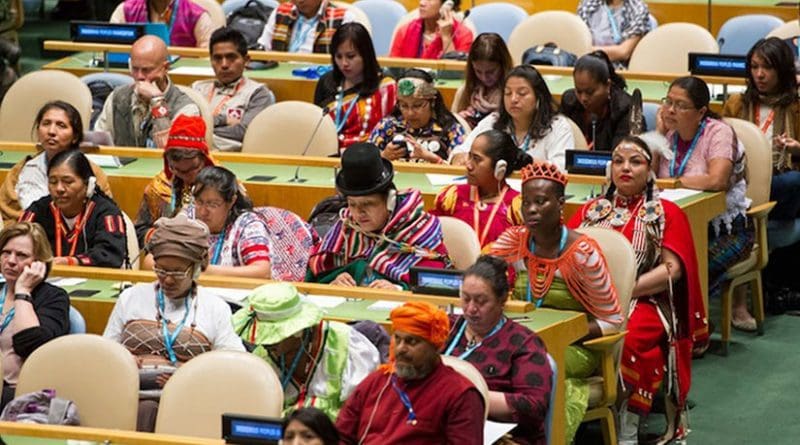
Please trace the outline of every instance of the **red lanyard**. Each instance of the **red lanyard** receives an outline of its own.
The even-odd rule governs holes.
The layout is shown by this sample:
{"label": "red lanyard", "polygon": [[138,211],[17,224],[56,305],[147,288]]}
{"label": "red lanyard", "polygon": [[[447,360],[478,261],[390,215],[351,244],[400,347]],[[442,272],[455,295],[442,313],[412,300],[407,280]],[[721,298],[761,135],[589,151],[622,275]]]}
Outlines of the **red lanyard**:
{"label": "red lanyard", "polygon": [[60,210],[51,201],[50,205],[55,221],[56,231],[55,235],[56,249],[55,256],[60,257],[64,256],[62,246],[62,236],[67,238],[67,242],[71,243],[69,257],[75,256],[79,236],[88,217],[91,213],[95,205],[94,201],[90,201],[87,205],[83,213],[78,215],[71,233],[67,233],[65,229]]}
{"label": "red lanyard", "polygon": [[470,191],[473,202],[473,228],[475,233],[479,235],[479,242],[480,246],[483,246],[489,230],[503,201],[505,195],[509,187],[505,186],[499,195],[499,198],[495,204],[482,231],[480,231],[479,213],[481,212],[478,209],[480,201],[478,190],[478,188],[473,186]]}
{"label": "red lanyard", "polygon": [[[234,90],[233,94],[227,95],[222,100],[215,108],[212,114],[214,117],[219,113],[227,102],[237,94],[240,88],[244,82],[244,76],[242,76],[238,82]],[[208,103],[211,103],[216,89],[212,83],[212,87],[208,99]]]}
{"label": "red lanyard", "polygon": [[766,134],[767,131],[772,124],[774,120],[775,114],[775,110],[771,109],[763,125],[764,126],[760,125],[760,111],[761,107],[757,104],[754,104],[754,117],[755,123],[760,129],[762,133]]}

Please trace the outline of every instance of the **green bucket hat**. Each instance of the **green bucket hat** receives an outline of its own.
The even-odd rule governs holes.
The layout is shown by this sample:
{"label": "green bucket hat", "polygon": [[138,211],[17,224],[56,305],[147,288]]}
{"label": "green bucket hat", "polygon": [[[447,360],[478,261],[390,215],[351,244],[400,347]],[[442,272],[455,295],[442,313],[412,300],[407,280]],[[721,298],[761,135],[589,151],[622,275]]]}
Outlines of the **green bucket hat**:
{"label": "green bucket hat", "polygon": [[235,332],[244,340],[253,344],[262,345],[271,345],[276,344],[298,332],[319,323],[323,314],[320,308],[311,303],[302,301],[296,287],[288,282],[265,284],[255,289],[247,298],[242,308],[233,315],[232,321]]}

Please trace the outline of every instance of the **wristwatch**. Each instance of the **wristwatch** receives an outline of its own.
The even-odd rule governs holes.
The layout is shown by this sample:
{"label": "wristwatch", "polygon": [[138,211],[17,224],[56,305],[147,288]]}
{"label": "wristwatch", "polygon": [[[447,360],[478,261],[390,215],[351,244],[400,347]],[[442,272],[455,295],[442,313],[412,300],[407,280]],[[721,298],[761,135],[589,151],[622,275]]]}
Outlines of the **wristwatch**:
{"label": "wristwatch", "polygon": [[16,293],[14,294],[15,300],[19,300],[26,301],[32,304],[33,300],[32,295],[29,293]]}

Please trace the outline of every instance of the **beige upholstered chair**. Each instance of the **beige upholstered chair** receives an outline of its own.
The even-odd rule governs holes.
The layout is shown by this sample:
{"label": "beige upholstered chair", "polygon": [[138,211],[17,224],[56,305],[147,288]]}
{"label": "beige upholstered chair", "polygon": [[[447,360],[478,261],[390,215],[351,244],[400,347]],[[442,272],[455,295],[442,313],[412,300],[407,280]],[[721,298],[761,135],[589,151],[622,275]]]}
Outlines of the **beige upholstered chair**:
{"label": "beige upholstered chair", "polygon": [[744,145],[746,152],[747,195],[752,201],[751,207],[748,211],[748,215],[754,224],[755,240],[751,254],[745,259],[726,270],[726,281],[723,285],[721,301],[722,308],[721,321],[721,355],[727,355],[731,331],[732,309],[732,299],[734,291],[740,285],[749,283],[752,298],[753,314],[757,322],[757,331],[759,335],[763,334],[764,311],[761,272],[768,262],[767,223],[768,213],[776,203],[769,201],[772,175],[772,144],[754,123],[734,118],[725,118],[724,121],[733,127],[737,137]]}
{"label": "beige upholstered chair", "polygon": [[799,20],[792,20],[777,28],[768,33],[766,37],[778,37],[782,39],[786,39],[794,37],[800,35],[800,24]]}
{"label": "beige upholstered chair", "polygon": [[439,219],[441,224],[445,246],[457,269],[463,270],[475,263],[481,252],[481,249],[478,237],[473,228],[465,222],[457,218],[446,216],[440,216]]}
{"label": "beige upholstered chair", "polygon": [[229,351],[210,351],[197,356],[179,368],[164,387],[159,405],[155,429],[156,433],[212,438],[221,438],[221,414],[232,413],[259,416],[280,417],[283,407],[283,393],[279,379],[274,370],[263,360],[249,353]]}
{"label": "beige upholstered chair", "polygon": [[354,21],[363,25],[371,36],[372,34],[372,27],[369,19],[366,13],[349,2],[339,1],[330,2],[337,7],[346,9],[349,12],[354,15]]}
{"label": "beige upholstered chair", "polygon": [[140,270],[140,262],[139,253],[140,251],[134,222],[130,218],[124,211],[121,210],[125,225],[127,244],[127,255],[132,270]]}
{"label": "beige upholstered chair", "polygon": [[92,108],[92,97],[89,88],[76,76],[67,72],[55,70],[41,70],[24,75],[12,85],[7,92],[0,107],[0,140],[24,142],[35,141],[35,136],[32,128],[36,114],[47,101],[62,100],[73,105],[80,113],[84,128],[88,130]]}
{"label": "beige upholstered chair", "polygon": [[461,98],[465,92],[465,84],[461,84],[457,89],[454,95],[453,101],[451,105],[450,111],[455,114],[459,112],[458,105],[461,100]]}
{"label": "beige upholstered chair", "polygon": [[680,74],[688,74],[688,56],[689,52],[717,53],[719,50],[716,38],[705,29],[695,24],[677,22],[664,24],[646,34],[639,42],[632,53],[629,63],[629,70]]}
{"label": "beige upholstered chair", "polygon": [[221,7],[220,3],[215,0],[191,0],[196,4],[200,6],[206,10],[209,14],[214,30],[218,28],[226,26],[226,21],[225,14]]}
{"label": "beige upholstered chair", "polygon": [[489,408],[489,388],[484,378],[478,369],[470,363],[457,357],[446,355],[442,355],[441,357],[444,364],[454,369],[471,382],[481,394],[484,400],[485,411],[484,416],[485,420],[488,416]]}
{"label": "beige upholstered chair", "polygon": [[625,334],[624,329],[626,325],[631,296],[635,285],[637,268],[635,254],[631,245],[625,236],[613,230],[601,228],[583,228],[578,230],[588,235],[597,241],[610,267],[611,276],[617,291],[623,318],[623,324],[619,333],[601,337],[584,342],[583,346],[601,356],[599,376],[590,378],[590,386],[589,407],[582,421],[600,420],[605,445],[617,445],[614,409],[617,397],[617,389],[622,342]]}
{"label": "beige upholstered chair", "polygon": [[579,126],[571,119],[565,116],[565,119],[569,122],[572,132],[574,140],[574,147],[566,147],[577,149],[584,150],[588,149],[588,144],[585,136]]}
{"label": "beige upholstered chair", "polygon": [[[314,104],[298,101],[284,101],[275,104],[261,111],[251,122],[245,134],[242,146],[242,153],[253,153],[287,155],[301,155],[308,144],[307,156],[328,156],[338,152],[338,140],[334,121],[327,115],[323,115],[323,110]],[[318,125],[317,129],[310,144],[311,137]]]}
{"label": "beige upholstered chair", "polygon": [[520,64],[524,51],[531,47],[552,42],[562,49],[573,53],[579,57],[591,51],[592,47],[592,39],[591,32],[583,20],[573,13],[553,10],[540,12],[532,15],[517,25],[512,32],[508,41],[508,47],[515,64]]}
{"label": "beige upholstered chair", "polygon": [[198,107],[206,125],[206,139],[210,150],[213,149],[213,129],[214,129],[212,112],[209,104],[206,98],[198,92],[187,86],[175,84],[175,86],[182,92],[189,96],[189,97]]}
{"label": "beige upholstered chair", "polygon": [[120,344],[97,335],[85,334],[73,334],[57,338],[41,346],[28,357],[21,368],[16,391],[17,396],[47,388],[54,389],[58,397],[72,400],[78,406],[81,426],[135,431],[137,422],[139,378],[137,365],[131,353]]}

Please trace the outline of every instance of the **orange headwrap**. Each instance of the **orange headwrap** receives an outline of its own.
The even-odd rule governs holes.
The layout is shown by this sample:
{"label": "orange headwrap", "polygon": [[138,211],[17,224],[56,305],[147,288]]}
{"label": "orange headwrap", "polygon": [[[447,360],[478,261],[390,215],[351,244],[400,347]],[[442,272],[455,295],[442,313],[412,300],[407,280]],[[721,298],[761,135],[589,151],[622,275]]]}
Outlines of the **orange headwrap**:
{"label": "orange headwrap", "polygon": [[[449,334],[450,326],[448,316],[444,311],[429,303],[425,302],[410,301],[392,310],[390,314],[393,331],[398,331],[417,336],[431,343],[439,350],[443,348]],[[394,338],[392,338],[390,348],[390,363],[380,366],[381,371],[388,373],[394,371]]]}

